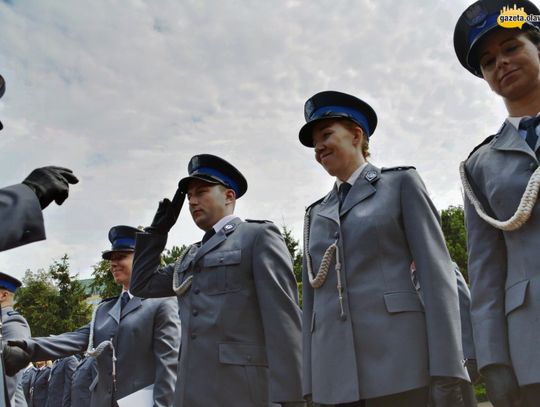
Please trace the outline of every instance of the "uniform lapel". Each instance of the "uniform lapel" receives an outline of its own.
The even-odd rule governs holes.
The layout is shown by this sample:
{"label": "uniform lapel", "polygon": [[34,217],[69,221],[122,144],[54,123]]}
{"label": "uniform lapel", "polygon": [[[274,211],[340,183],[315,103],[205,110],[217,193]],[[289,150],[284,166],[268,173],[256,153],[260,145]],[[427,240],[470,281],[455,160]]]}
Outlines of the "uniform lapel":
{"label": "uniform lapel", "polygon": [[135,310],[140,307],[141,307],[142,303],[142,299],[134,296],[130,300],[125,306],[121,313],[121,319],[123,318],[129,313]]}
{"label": "uniform lapel", "polygon": [[112,307],[108,312],[109,315],[118,323],[120,322],[121,302],[121,298],[120,296]]}
{"label": "uniform lapel", "polygon": [[319,210],[317,214],[328,219],[333,221],[337,224],[339,224],[339,200],[337,192],[337,188],[335,184],[332,190],[324,199],[319,206]]}
{"label": "uniform lapel", "polygon": [[199,249],[193,260],[193,264],[200,260],[203,256],[212,250],[226,240],[227,236],[235,230],[237,226],[242,221],[238,218],[235,218],[229,222],[213,236],[203,245]]}
{"label": "uniform lapel", "polygon": [[380,170],[371,164],[368,164],[361,173],[352,187],[342,205],[340,213],[340,217],[347,213],[350,209],[376,192],[376,189],[373,184],[380,178]]}
{"label": "uniform lapel", "polygon": [[505,121],[504,125],[500,132],[496,137],[492,145],[493,148],[498,150],[505,151],[512,151],[521,152],[526,154],[536,159],[537,158],[533,151],[529,147],[527,143],[519,134],[517,129],[511,124],[507,121]]}

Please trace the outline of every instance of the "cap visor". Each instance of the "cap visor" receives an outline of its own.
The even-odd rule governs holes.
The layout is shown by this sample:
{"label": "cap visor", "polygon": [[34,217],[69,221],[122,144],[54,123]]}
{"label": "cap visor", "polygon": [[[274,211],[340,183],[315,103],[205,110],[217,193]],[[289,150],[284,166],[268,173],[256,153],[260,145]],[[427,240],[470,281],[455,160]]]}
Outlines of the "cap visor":
{"label": "cap visor", "polygon": [[129,252],[134,252],[134,249],[130,249],[126,248],[127,249],[116,250],[112,250],[104,251],[102,254],[102,258],[106,260],[111,260],[112,255],[113,253],[122,252],[126,253]]}
{"label": "cap visor", "polygon": [[207,175],[193,175],[184,178],[180,180],[178,184],[178,188],[183,192],[187,193],[187,190],[189,186],[189,183],[194,180],[198,180],[212,184],[219,184],[223,185],[223,182],[212,177]]}

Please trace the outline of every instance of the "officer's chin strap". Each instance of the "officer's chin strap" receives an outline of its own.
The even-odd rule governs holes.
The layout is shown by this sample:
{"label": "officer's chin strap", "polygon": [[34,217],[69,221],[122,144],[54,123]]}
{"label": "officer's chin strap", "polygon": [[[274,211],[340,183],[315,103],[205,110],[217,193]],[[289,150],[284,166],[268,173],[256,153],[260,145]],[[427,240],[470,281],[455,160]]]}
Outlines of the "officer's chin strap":
{"label": "officer's chin strap", "polygon": [[311,257],[309,251],[310,211],[311,213],[311,208],[307,208],[304,221],[304,253],[306,257],[307,272],[310,285],[316,289],[322,287],[326,281],[332,259],[335,255],[336,262],[335,267],[337,282],[338,297],[340,306],[340,318],[344,320],[346,317],[343,304],[343,288],[341,278],[341,265],[339,251],[338,239],[327,248],[322,258],[320,266],[316,276],[314,278],[313,275]]}
{"label": "officer's chin strap", "polygon": [[478,215],[485,221],[495,228],[506,231],[511,231],[516,230],[525,224],[530,217],[533,209],[536,203],[540,186],[540,167],[537,168],[530,178],[516,211],[512,217],[505,221],[500,221],[487,215],[482,205],[476,197],[469,183],[465,167],[465,162],[461,162],[460,167],[460,175],[465,194],[475,208]]}
{"label": "officer's chin strap", "polygon": [[95,320],[96,316],[99,305],[95,309],[93,313],[92,318],[90,325],[90,331],[88,345],[86,355],[96,358],[101,355],[106,348],[110,347],[112,354],[112,372],[113,388],[115,392],[117,388],[116,385],[116,363],[117,359],[115,349],[113,342],[113,337],[109,340],[103,341],[95,348],[93,347],[93,343]]}

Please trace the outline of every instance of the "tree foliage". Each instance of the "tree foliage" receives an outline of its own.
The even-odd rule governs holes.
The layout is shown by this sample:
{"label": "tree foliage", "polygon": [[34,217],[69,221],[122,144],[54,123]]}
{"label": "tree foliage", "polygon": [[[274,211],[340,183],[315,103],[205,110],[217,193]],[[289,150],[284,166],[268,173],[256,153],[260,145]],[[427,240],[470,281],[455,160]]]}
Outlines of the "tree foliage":
{"label": "tree foliage", "polygon": [[34,273],[28,269],[23,280],[24,286],[18,289],[16,293],[16,303],[15,307],[29,322],[33,336],[46,336],[75,330],[89,321],[91,316],[91,307],[87,303],[83,285],[76,279],[77,275],[70,275],[69,264],[69,259],[66,253],[60,260],[55,260],[47,272],[40,270]]}
{"label": "tree foliage", "polygon": [[291,256],[293,264],[293,271],[297,282],[297,286],[299,295],[299,301],[302,306],[302,263],[303,259],[299,241],[292,236],[292,231],[285,226],[282,226],[282,235],[284,239]]}
{"label": "tree foliage", "polygon": [[446,242],[451,258],[456,262],[465,278],[468,282],[467,261],[466,231],[464,221],[464,211],[462,206],[450,206],[446,209],[441,211],[441,217],[442,229],[445,236]]}

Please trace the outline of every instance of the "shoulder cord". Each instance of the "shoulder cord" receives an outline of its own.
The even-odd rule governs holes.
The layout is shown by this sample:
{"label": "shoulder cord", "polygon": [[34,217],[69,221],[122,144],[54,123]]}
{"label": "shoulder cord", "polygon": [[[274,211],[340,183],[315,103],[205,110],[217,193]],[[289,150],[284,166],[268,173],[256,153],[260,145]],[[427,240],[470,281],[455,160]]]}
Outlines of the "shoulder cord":
{"label": "shoulder cord", "polygon": [[468,180],[465,167],[465,160],[460,165],[460,175],[465,194],[475,208],[478,215],[485,221],[495,228],[505,231],[511,231],[516,230],[525,224],[530,217],[533,209],[535,205],[540,187],[540,167],[537,168],[531,176],[516,211],[512,217],[505,221],[500,221],[487,215],[482,205],[476,197]]}
{"label": "shoulder cord", "polygon": [[306,257],[307,272],[310,285],[316,289],[322,287],[326,281],[332,259],[335,256],[336,261],[335,268],[337,280],[337,287],[341,313],[340,317],[344,320],[345,316],[343,301],[343,288],[341,278],[341,265],[339,253],[338,239],[327,248],[323,256],[317,275],[313,277],[312,263],[309,248],[310,216],[311,208],[307,208],[304,220],[304,254]]}
{"label": "shoulder cord", "polygon": [[187,248],[181,258],[176,261],[173,273],[173,282],[172,287],[174,292],[179,296],[183,296],[191,287],[192,283],[193,275],[188,276],[180,285],[179,282],[179,272],[180,266],[187,253],[190,251],[193,246],[192,244],[188,249]]}
{"label": "shoulder cord", "polygon": [[112,336],[110,340],[102,341],[95,349],[93,346],[94,328],[96,316],[98,310],[102,304],[99,304],[94,310],[90,324],[90,330],[87,350],[86,350],[85,354],[92,357],[96,358],[101,355],[106,348],[110,346],[112,353],[112,373],[113,387],[116,392],[116,363],[117,359]]}

